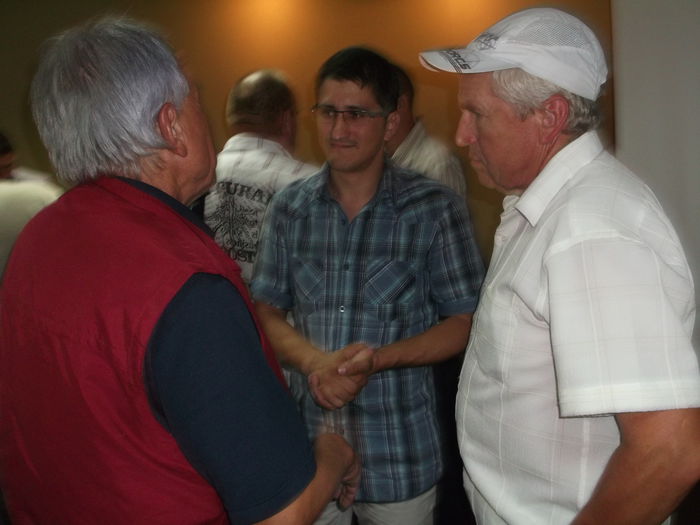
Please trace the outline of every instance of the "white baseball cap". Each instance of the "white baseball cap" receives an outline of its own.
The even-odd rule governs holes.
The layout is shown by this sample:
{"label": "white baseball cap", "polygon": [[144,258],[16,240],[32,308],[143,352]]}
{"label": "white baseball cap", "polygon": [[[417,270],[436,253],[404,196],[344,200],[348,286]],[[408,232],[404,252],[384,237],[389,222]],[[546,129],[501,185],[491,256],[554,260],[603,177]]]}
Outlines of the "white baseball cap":
{"label": "white baseball cap", "polygon": [[570,92],[591,100],[596,100],[608,73],[604,54],[597,38],[590,28],[577,18],[560,10],[549,8],[534,8],[517,12],[501,20],[478,36],[465,48],[425,51],[420,54],[421,63],[428,69],[460,73],[480,73],[512,68],[520,68],[533,75],[548,81]]}

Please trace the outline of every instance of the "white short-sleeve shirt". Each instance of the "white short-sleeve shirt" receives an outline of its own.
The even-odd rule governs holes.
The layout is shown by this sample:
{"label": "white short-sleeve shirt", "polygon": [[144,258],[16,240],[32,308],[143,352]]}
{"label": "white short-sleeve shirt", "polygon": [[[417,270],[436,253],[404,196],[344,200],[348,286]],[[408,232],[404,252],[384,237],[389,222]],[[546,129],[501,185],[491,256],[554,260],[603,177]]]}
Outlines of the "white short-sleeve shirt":
{"label": "white short-sleeve shirt", "polygon": [[392,155],[391,160],[399,166],[416,171],[451,188],[464,199],[467,191],[466,180],[459,159],[441,142],[429,135],[422,121],[418,119],[408,134]]}
{"label": "white short-sleeve shirt", "polygon": [[693,280],[677,235],[648,186],[604,150],[595,132],[583,135],[558,153],[520,197],[508,195],[495,237],[493,257],[482,291],[461,375],[456,410],[460,448],[465,465],[465,485],[480,524],[568,524],[587,501],[620,438],[613,415],[620,412],[661,410],[700,406],[700,377],[697,354],[690,343],[695,313]]}
{"label": "white short-sleeve shirt", "polygon": [[213,230],[216,242],[239,264],[245,283],[250,282],[257,253],[260,228],[269,202],[274,194],[295,180],[309,176],[318,171],[317,167],[297,160],[278,142],[250,133],[238,133],[229,139],[217,157],[216,183],[205,199],[204,216],[206,222]]}

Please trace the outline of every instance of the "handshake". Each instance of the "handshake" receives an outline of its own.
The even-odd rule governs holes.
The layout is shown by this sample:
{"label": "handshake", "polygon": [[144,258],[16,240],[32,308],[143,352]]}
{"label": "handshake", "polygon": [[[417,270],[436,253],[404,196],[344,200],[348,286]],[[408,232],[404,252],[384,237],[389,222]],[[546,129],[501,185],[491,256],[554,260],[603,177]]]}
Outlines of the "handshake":
{"label": "handshake", "polygon": [[324,409],[332,410],[340,408],[354,399],[363,387],[367,384],[369,376],[377,371],[377,354],[374,349],[362,343],[353,343],[339,350],[329,353],[319,352],[313,359],[309,367],[308,380],[309,389],[316,403]]}

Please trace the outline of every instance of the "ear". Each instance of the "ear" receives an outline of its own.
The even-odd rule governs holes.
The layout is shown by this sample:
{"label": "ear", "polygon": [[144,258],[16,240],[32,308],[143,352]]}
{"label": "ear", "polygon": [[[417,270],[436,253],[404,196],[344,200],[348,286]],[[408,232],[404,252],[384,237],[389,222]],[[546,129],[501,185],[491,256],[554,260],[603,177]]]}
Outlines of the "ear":
{"label": "ear", "polygon": [[283,112],[281,116],[281,129],[285,131],[283,132],[291,136],[294,135],[296,128],[296,115],[293,109],[290,109]]}
{"label": "ear", "polygon": [[400,122],[400,116],[398,111],[393,111],[387,115],[384,136],[384,142],[389,141],[393,137],[397,130]]}
{"label": "ear", "polygon": [[296,145],[297,123],[295,110],[289,109],[280,114],[274,127],[274,138],[289,152],[293,154]]}
{"label": "ear", "polygon": [[541,125],[540,128],[540,138],[543,144],[550,144],[556,141],[566,128],[570,110],[568,101],[561,95],[555,94],[548,98],[537,111],[539,115]]}
{"label": "ear", "polygon": [[398,97],[397,102],[397,111],[400,111],[409,106],[409,99],[407,94],[403,94]]}
{"label": "ear", "polygon": [[184,157],[187,153],[187,148],[185,142],[182,128],[180,123],[178,111],[173,103],[166,102],[159,111],[156,118],[158,130],[161,136],[167,145],[167,149],[179,156]]}

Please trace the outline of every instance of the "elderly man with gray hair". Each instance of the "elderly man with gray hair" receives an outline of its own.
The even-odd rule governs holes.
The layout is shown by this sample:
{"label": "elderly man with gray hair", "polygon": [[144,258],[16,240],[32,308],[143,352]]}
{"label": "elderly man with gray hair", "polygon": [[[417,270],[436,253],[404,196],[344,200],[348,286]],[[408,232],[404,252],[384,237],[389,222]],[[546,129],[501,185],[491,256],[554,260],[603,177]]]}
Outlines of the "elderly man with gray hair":
{"label": "elderly man with gray hair", "polygon": [[2,486],[13,523],[90,524],[142,524],[309,523],[335,494],[341,507],[353,502],[360,470],[348,445],[340,435],[321,434],[312,448],[256,318],[237,266],[217,245],[207,227],[186,207],[208,189],[214,181],[215,153],[196,89],[187,79],[167,43],[151,30],[128,20],[106,19],[69,30],[53,39],[44,53],[31,88],[32,109],[39,131],[62,181],[78,184],[29,223],[15,245],[0,293],[0,409],[2,416],[0,459]]}
{"label": "elderly man with gray hair", "polygon": [[598,122],[596,101],[608,73],[603,53],[594,33],[577,18],[555,9],[530,9],[513,14],[483,32],[465,48],[423,52],[422,59],[429,68],[459,73],[459,106],[462,114],[456,136],[457,145],[469,147],[469,157],[483,184],[506,194],[491,263],[482,291],[460,379],[456,413],[460,447],[465,465],[464,483],[479,524],[657,524],[666,519],[700,475],[700,378],[697,355],[690,342],[695,313],[692,277],[675,231],[649,188],[604,149],[594,130]]}

